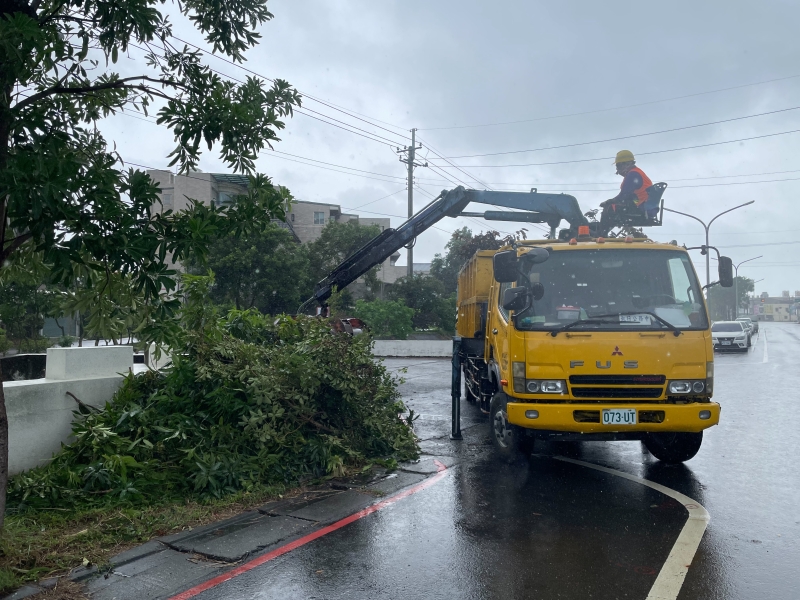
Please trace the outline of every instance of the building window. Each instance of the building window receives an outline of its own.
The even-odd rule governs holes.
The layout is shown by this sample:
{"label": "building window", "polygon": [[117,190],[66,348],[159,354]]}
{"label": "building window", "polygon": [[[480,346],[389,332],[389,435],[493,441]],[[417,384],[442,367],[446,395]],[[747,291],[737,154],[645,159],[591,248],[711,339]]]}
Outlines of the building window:
{"label": "building window", "polygon": [[325,213],[323,212],[316,212],[315,210],[314,215],[314,224],[317,225],[324,225],[325,223]]}
{"label": "building window", "polygon": [[168,194],[164,193],[166,194],[162,194],[162,203],[164,210],[169,210],[173,209],[173,194]]}
{"label": "building window", "polygon": [[234,203],[235,195],[225,192],[219,192],[217,196],[217,201],[219,205],[229,205]]}

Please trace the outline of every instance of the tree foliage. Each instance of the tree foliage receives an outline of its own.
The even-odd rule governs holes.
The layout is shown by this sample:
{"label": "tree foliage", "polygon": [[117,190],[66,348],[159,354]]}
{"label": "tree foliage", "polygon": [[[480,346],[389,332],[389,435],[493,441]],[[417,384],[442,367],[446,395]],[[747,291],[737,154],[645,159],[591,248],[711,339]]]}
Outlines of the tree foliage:
{"label": "tree foliage", "polygon": [[354,316],[365,321],[371,333],[376,337],[386,337],[404,340],[413,330],[414,309],[407,307],[401,300],[375,300],[370,302],[359,300],[355,302]]}
{"label": "tree foliage", "polygon": [[[748,294],[754,291],[754,280],[743,276],[737,276],[735,279],[735,285],[729,288],[723,288],[717,285],[708,289],[708,301],[711,320],[721,320],[736,319],[736,314],[735,307],[737,303],[740,311],[748,305]],[[738,303],[734,302],[734,293],[738,293]]]}
{"label": "tree foliage", "polygon": [[431,276],[442,283],[446,293],[451,294],[456,292],[459,272],[466,262],[479,250],[498,250],[505,242],[498,231],[489,231],[474,235],[469,228],[464,227],[455,231],[446,246],[446,252],[444,256],[436,254],[431,264]]}
{"label": "tree foliage", "polygon": [[[286,201],[266,177],[253,173],[256,154],[279,138],[277,134],[300,101],[299,94],[281,79],[268,86],[253,76],[240,85],[224,79],[202,63],[202,53],[175,39],[161,0],[120,3],[113,0],[0,0],[0,266],[26,245],[50,267],[52,281],[69,288],[85,269],[91,269],[109,285],[112,277],[128,277],[147,308],[142,336],[174,336],[176,329],[151,326],[173,315],[180,300],[170,294],[176,287],[167,258],[180,262],[190,254],[202,257],[213,237],[262,229],[272,217],[284,218]],[[208,207],[193,203],[182,213],[153,211],[160,190],[144,172],[123,166],[122,157],[103,139],[96,122],[112,114],[131,110],[157,114],[157,122],[174,132],[176,144],[169,163],[183,173],[197,166],[202,145],[217,149],[223,162],[234,170],[250,174],[249,193],[234,206]],[[215,51],[241,63],[245,51],[259,41],[256,28],[272,18],[263,0],[187,0],[178,7]],[[7,467],[7,424],[3,396],[0,392],[0,525],[4,508]],[[139,72],[120,74],[115,67],[121,53],[141,57]]]}
{"label": "tree foliage", "polygon": [[191,272],[202,273],[208,268],[214,273],[215,283],[209,296],[217,303],[233,306],[237,309],[254,308],[265,314],[293,313],[304,299],[309,287],[309,261],[307,248],[297,243],[289,231],[275,224],[271,224],[262,231],[241,237],[230,235],[214,243],[209,250],[207,262],[191,261]]}
{"label": "tree foliage", "polygon": [[[319,238],[308,244],[309,256],[311,268],[311,283],[313,284],[321,280],[345,259],[359,249],[367,242],[382,232],[377,225],[361,225],[353,220],[344,223],[336,222],[331,222],[324,227]],[[377,271],[378,267],[376,266],[364,275],[366,286],[372,290],[376,290],[378,285]]]}
{"label": "tree foliage", "polygon": [[12,478],[10,507],[21,509],[145,502],[176,496],[215,496],[279,482],[292,482],[305,475],[341,474],[344,468],[383,458],[407,459],[416,456],[416,441],[408,425],[397,416],[405,410],[391,374],[372,358],[369,336],[350,336],[334,333],[326,321],[307,317],[271,319],[252,311],[231,311],[222,316],[207,300],[210,279],[187,276],[185,290],[189,299],[179,318],[182,345],[165,373],[152,372],[127,377],[121,389],[102,411],[80,405],[80,414],[73,427],[75,441],[62,449],[50,464]]}
{"label": "tree foliage", "polygon": [[415,273],[411,278],[405,277],[398,280],[391,288],[389,294],[391,298],[402,301],[405,305],[413,310],[413,324],[415,329],[425,329],[440,328],[449,333],[453,331],[455,324],[456,302],[454,294],[445,294],[445,287],[439,279],[429,276]]}

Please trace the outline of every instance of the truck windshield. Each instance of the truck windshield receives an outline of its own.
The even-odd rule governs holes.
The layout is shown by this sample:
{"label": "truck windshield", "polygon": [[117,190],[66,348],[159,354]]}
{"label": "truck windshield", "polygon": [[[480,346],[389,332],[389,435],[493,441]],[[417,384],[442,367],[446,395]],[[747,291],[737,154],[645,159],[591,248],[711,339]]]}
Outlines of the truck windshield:
{"label": "truck windshield", "polygon": [[[662,330],[667,328],[654,315],[678,329],[708,329],[708,322],[699,285],[689,258],[684,252],[652,249],[593,249],[589,250],[568,250],[551,252],[549,260],[540,264],[526,266],[523,256],[523,272],[527,274],[528,281],[522,280],[516,284],[530,286],[538,282],[542,284],[544,293],[540,300],[533,300],[530,308],[516,314],[516,327],[521,330],[552,330],[577,321],[588,321],[585,325],[576,322],[570,329],[617,330]],[[602,315],[602,319],[591,319]]]}

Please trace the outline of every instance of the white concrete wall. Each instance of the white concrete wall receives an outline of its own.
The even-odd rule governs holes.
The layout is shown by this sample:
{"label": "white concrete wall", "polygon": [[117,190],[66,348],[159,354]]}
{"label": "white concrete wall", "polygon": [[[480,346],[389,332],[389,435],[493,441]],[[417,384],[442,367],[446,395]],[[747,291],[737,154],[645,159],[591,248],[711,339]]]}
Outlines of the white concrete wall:
{"label": "white concrete wall", "polygon": [[452,357],[453,342],[450,340],[376,340],[374,343],[374,355],[382,357]]}
{"label": "white concrete wall", "polygon": [[111,399],[122,383],[123,377],[118,373],[126,373],[133,365],[132,348],[128,346],[111,346],[84,348],[48,348],[46,375],[45,379],[9,382],[3,383],[9,424],[9,473],[13,475],[48,462],[64,443],[71,441],[71,426],[78,403],[66,393],[72,394],[86,404],[100,408]]}

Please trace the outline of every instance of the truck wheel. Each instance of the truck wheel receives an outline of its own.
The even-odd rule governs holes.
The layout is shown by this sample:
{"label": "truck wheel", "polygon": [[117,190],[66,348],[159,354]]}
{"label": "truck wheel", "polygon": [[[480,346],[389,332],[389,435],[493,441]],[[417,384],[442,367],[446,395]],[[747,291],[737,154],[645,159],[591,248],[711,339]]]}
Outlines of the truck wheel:
{"label": "truck wheel", "polygon": [[669,464],[678,464],[689,460],[695,456],[701,447],[703,436],[703,432],[695,433],[680,433],[667,432],[663,433],[649,433],[645,435],[644,442],[645,446],[652,455],[659,460]]}
{"label": "truck wheel", "polygon": [[529,457],[532,447],[532,441],[520,427],[509,424],[506,407],[509,399],[504,392],[498,392],[492,399],[490,407],[490,431],[493,445],[498,456],[505,462],[511,464],[523,461]]}

